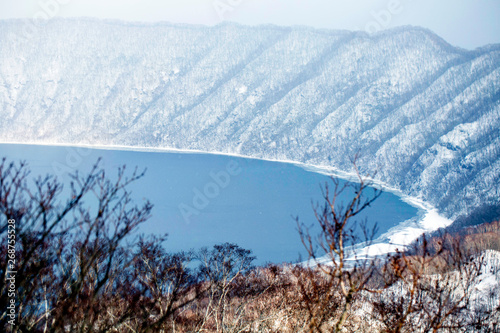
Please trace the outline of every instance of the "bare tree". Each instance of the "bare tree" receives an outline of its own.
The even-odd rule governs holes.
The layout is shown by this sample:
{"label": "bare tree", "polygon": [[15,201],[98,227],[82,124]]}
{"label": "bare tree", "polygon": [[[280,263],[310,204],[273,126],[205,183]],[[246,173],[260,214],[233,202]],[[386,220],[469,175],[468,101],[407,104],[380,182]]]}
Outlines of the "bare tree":
{"label": "bare tree", "polygon": [[479,310],[472,306],[471,297],[475,286],[478,282],[484,262],[483,256],[479,253],[469,250],[464,250],[462,244],[456,239],[451,239],[446,235],[435,237],[431,246],[424,235],[408,249],[390,256],[381,271],[385,282],[385,289],[369,300],[376,320],[381,323],[381,330],[385,332],[465,332],[478,331],[483,324],[487,324],[487,320],[491,314],[490,311],[483,311],[481,315],[483,323],[475,319]]}
{"label": "bare tree", "polygon": [[208,324],[208,320],[212,319],[215,323],[215,330],[218,332],[225,332],[226,322],[226,315],[228,303],[228,295],[235,287],[236,279],[250,271],[252,267],[252,263],[255,257],[251,256],[251,251],[242,248],[235,244],[225,243],[224,244],[216,245],[210,250],[204,248],[199,251],[198,257],[201,262],[200,269],[201,275],[208,284],[208,303],[206,306],[205,315],[199,329],[201,330]]}
{"label": "bare tree", "polygon": [[[343,183],[332,177],[333,192],[327,183],[323,191],[324,205],[321,209],[317,205],[314,210],[316,220],[320,228],[319,235],[315,236],[297,219],[297,223],[300,236],[309,256],[309,260],[306,268],[297,267],[294,271],[298,281],[302,297],[302,302],[308,313],[308,331],[313,332],[322,332],[328,327],[333,327],[333,332],[340,332],[345,325],[353,304],[366,288],[376,269],[375,261],[357,256],[356,245],[363,241],[367,246],[375,233],[375,227],[370,230],[364,226],[356,228],[357,224],[354,219],[381,195],[381,191],[372,188],[373,194],[366,196],[371,183],[362,177],[354,160],[353,164],[358,177],[358,183],[348,182]],[[351,190],[353,194],[351,199],[344,205],[341,201],[341,195]],[[364,237],[358,236],[361,231]]]}
{"label": "bare tree", "polygon": [[139,304],[136,314],[142,324],[137,327],[136,332],[162,332],[171,331],[176,315],[189,304],[198,298],[202,290],[196,273],[192,273],[188,266],[193,258],[193,253],[184,253],[168,254],[162,246],[162,242],[154,238],[148,241],[141,240],[138,245],[138,252],[134,257],[134,276],[138,284],[137,286],[140,290],[139,294],[149,296],[142,299]]}
{"label": "bare tree", "polygon": [[[133,206],[130,192],[125,188],[144,175],[136,170],[130,176],[126,176],[124,167],[120,168],[114,181],[108,178],[97,162],[87,176],[81,176],[78,172],[71,176],[68,199],[61,202],[64,187],[54,176],[38,177],[32,185],[27,182],[29,173],[26,163],[8,163],[4,158],[0,166],[0,207],[1,229],[4,233],[7,221],[16,220],[16,266],[17,310],[16,326],[8,325],[5,313],[0,318],[0,327],[14,331],[33,331],[56,332],[69,330],[76,331],[94,331],[102,318],[98,309],[103,306],[101,297],[115,274],[128,265],[126,261],[130,259],[122,247],[128,235],[149,218],[152,206],[148,201],[141,207]],[[6,306],[8,299],[5,281],[6,269],[6,256],[1,257],[0,306]],[[84,205],[85,199],[93,203]]]}
{"label": "bare tree", "polygon": [[[6,240],[14,220],[17,240],[15,255],[16,285],[16,326],[9,325],[7,313],[0,313],[0,327],[7,332],[232,332],[340,332],[363,331],[400,332],[487,332],[498,329],[498,301],[493,294],[488,298],[489,306],[481,306],[472,295],[485,267],[482,254],[467,243],[463,247],[464,239],[482,239],[465,231],[462,236],[422,237],[408,249],[379,258],[359,255],[360,248],[370,245],[376,231],[358,223],[360,213],[382,194],[358,173],[358,183],[342,183],[333,178],[323,189],[324,206],[314,206],[317,234],[297,220],[299,234],[308,253],[308,261],[302,264],[253,268],[251,251],[230,242],[188,253],[168,253],[163,246],[167,236],[135,237],[133,232],[149,218],[152,207],[149,201],[139,207],[134,204],[127,186],[144,175],[136,170],[127,177],[124,166],[111,178],[96,164],[87,175],[73,174],[67,190],[53,176],[39,177],[29,183],[29,171],[25,163],[9,163],[4,159],[0,164],[0,236]],[[5,309],[10,302],[9,286],[6,282],[9,249],[5,241],[0,246],[0,305]],[[495,239],[495,225],[488,226],[488,239]],[[202,262],[197,269],[194,264],[196,260]]]}

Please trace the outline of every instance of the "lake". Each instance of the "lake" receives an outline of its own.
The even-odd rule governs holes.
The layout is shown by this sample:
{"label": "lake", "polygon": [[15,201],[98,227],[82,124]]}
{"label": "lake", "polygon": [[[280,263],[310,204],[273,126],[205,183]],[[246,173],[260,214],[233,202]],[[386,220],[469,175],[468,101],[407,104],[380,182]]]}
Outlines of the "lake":
{"label": "lake", "polygon": [[[9,161],[26,160],[32,171],[31,176],[55,174],[64,182],[68,180],[68,175],[76,170],[87,173],[98,158],[102,158],[101,164],[110,175],[115,176],[117,167],[125,165],[130,172],[136,167],[147,168],[146,175],[130,187],[133,192],[135,201],[140,204],[147,197],[154,205],[153,216],[139,231],[146,233],[169,233],[167,248],[172,251],[195,249],[224,242],[231,242],[252,250],[257,259],[256,263],[272,262],[276,263],[297,261],[300,253],[304,258],[305,252],[299,237],[295,220],[297,216],[307,225],[313,225],[315,221],[312,207],[313,203],[322,202],[321,186],[331,181],[328,176],[306,170],[295,164],[212,154],[186,152],[140,151],[34,145],[0,144],[0,157],[7,157]],[[417,215],[418,209],[406,203],[394,194],[385,191],[364,213],[360,219],[366,219],[369,225],[378,224],[379,235],[402,222]]]}

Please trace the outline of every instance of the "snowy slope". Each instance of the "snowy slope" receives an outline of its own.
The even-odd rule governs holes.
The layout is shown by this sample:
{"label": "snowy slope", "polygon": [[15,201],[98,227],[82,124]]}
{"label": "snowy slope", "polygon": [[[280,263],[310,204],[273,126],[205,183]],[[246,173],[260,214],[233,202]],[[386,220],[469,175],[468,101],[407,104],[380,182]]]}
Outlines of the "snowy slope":
{"label": "snowy slope", "polygon": [[454,48],[429,31],[413,27],[395,29],[372,36],[359,32],[315,30],[301,27],[287,28],[272,26],[250,27],[228,24],[213,27],[161,24],[139,24],[78,19],[51,21],[28,38],[22,35],[23,22],[14,20],[0,22],[0,141],[139,146],[204,150],[238,154],[255,157],[290,160],[351,171],[350,159],[359,151],[362,171],[377,172],[378,179],[412,197],[416,197],[435,206],[448,217],[456,217],[484,203],[498,203],[500,184],[500,45],[494,45],[471,51]]}
{"label": "snowy slope", "polygon": [[479,310],[482,306],[491,309],[500,305],[500,252],[491,250],[483,252],[483,264],[481,267],[481,273],[473,290],[471,299],[473,307]]}

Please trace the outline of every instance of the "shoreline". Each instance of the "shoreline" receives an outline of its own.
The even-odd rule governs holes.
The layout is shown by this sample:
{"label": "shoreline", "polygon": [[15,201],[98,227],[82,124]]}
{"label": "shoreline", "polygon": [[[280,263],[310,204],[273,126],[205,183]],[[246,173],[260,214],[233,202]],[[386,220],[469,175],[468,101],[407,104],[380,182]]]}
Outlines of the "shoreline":
{"label": "shoreline", "polygon": [[[436,208],[418,198],[406,195],[399,190],[380,181],[369,178],[364,178],[369,181],[371,186],[396,195],[402,201],[418,209],[417,216],[405,221],[401,221],[400,224],[392,228],[377,238],[371,246],[365,248],[367,256],[385,254],[407,246],[422,234],[428,232],[450,225],[453,221],[446,218],[439,214]],[[192,149],[165,148],[138,146],[106,145],[74,144],[28,142],[0,142],[0,144],[13,145],[40,146],[81,148],[100,150],[109,150],[160,153],[203,154],[224,156],[265,161],[290,164],[297,166],[309,172],[332,176],[351,182],[358,182],[359,178],[355,173],[346,172],[332,167],[318,165],[314,165],[290,160],[281,160],[248,156],[235,153],[220,152],[214,151],[209,152],[205,151]]]}

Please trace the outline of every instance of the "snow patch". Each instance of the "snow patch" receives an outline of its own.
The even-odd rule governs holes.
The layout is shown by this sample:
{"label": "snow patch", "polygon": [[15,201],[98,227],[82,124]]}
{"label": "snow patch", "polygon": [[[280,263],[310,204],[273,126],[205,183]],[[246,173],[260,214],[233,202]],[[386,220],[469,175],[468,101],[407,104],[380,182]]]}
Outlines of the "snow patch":
{"label": "snow patch", "polygon": [[248,87],[244,85],[242,86],[238,89],[238,93],[240,94],[244,94],[248,91]]}

